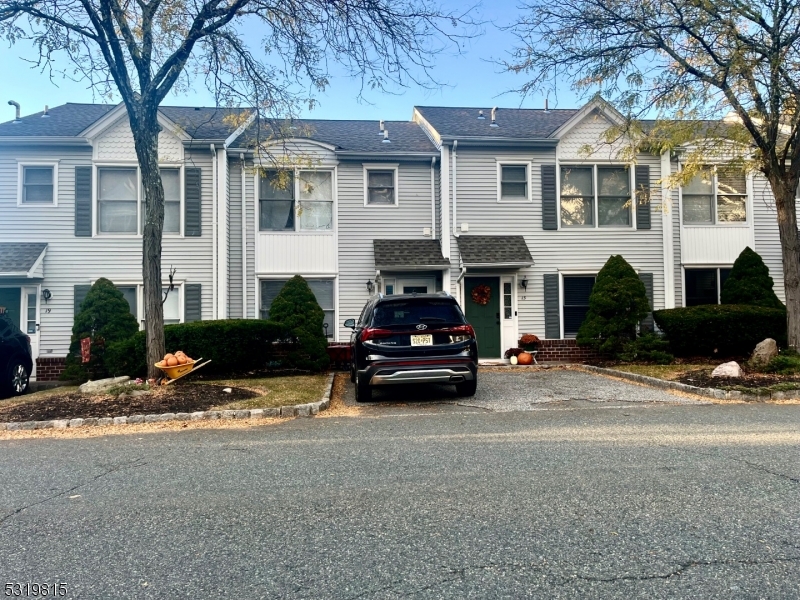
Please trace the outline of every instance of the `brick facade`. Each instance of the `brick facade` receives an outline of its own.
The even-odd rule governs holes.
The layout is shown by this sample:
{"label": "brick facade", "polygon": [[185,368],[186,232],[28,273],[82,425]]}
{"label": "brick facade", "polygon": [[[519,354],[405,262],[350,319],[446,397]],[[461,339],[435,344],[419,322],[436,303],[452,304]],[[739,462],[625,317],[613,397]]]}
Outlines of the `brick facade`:
{"label": "brick facade", "polygon": [[57,381],[62,372],[64,371],[66,358],[64,357],[59,357],[45,358],[41,357],[36,359],[36,381],[40,382],[51,381]]}
{"label": "brick facade", "polygon": [[554,339],[550,340],[541,340],[538,353],[536,357],[538,362],[575,362],[579,363],[598,359],[599,355],[592,349],[585,347],[579,347],[574,339]]}

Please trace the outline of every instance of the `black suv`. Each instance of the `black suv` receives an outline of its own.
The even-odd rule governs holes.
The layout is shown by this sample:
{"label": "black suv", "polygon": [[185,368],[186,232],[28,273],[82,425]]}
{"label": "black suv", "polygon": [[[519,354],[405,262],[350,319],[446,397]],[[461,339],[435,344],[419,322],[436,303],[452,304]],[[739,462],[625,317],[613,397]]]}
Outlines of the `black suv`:
{"label": "black suv", "polygon": [[0,382],[0,397],[25,394],[29,387],[29,377],[33,367],[32,354],[29,338],[16,326],[5,312],[5,310],[0,308],[0,374],[2,378]]}
{"label": "black suv", "polygon": [[455,384],[457,393],[463,397],[476,394],[478,355],[475,333],[454,298],[444,292],[433,294],[375,296],[365,306],[357,323],[354,319],[345,320],[344,325],[353,329],[351,337],[351,379],[356,385],[356,401],[367,402],[371,400],[371,388],[376,386],[415,383]]}

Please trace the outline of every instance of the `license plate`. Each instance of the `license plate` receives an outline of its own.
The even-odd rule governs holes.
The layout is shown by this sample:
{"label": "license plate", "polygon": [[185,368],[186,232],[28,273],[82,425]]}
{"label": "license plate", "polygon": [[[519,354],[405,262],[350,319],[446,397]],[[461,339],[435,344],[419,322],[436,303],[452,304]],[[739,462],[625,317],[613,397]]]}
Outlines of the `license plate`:
{"label": "license plate", "polygon": [[426,346],[433,345],[433,336],[430,334],[426,334],[424,335],[411,335],[411,346]]}

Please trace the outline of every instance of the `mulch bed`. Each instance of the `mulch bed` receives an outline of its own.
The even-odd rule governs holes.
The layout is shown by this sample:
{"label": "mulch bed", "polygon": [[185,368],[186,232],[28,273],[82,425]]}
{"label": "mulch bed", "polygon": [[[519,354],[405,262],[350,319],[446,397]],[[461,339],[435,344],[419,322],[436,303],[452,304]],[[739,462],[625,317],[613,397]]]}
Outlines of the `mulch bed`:
{"label": "mulch bed", "polygon": [[753,389],[766,387],[783,383],[796,383],[800,386],[800,377],[796,376],[784,376],[771,374],[751,373],[745,373],[742,378],[719,377],[711,377],[711,370],[707,369],[685,372],[677,379],[682,383],[703,388],[716,388],[741,387]]}
{"label": "mulch bed", "polygon": [[0,404],[0,422],[40,421],[71,418],[106,417],[185,412],[204,411],[216,406],[257,397],[258,393],[245,389],[233,387],[231,393],[223,392],[224,386],[181,383],[154,390],[152,394],[122,399],[113,396],[93,395],[85,395],[77,393],[50,396],[14,406],[4,407]]}

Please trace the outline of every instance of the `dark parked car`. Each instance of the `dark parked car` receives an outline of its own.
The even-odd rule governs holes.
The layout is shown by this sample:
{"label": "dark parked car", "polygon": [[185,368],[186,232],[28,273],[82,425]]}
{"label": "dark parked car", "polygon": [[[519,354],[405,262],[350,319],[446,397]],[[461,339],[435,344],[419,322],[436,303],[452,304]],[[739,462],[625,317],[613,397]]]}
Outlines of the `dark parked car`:
{"label": "dark parked car", "polygon": [[419,383],[455,384],[457,393],[462,396],[475,395],[477,384],[478,353],[475,333],[454,298],[443,292],[433,294],[376,296],[366,304],[358,321],[349,318],[344,325],[353,329],[351,337],[351,379],[356,385],[356,400],[363,403],[371,400],[372,387],[400,384]]}
{"label": "dark parked car", "polygon": [[6,397],[10,395],[21,395],[28,391],[29,385],[29,377],[33,367],[32,354],[29,338],[15,325],[6,313],[4,309],[0,309],[0,374],[4,378],[0,382],[0,397]]}

